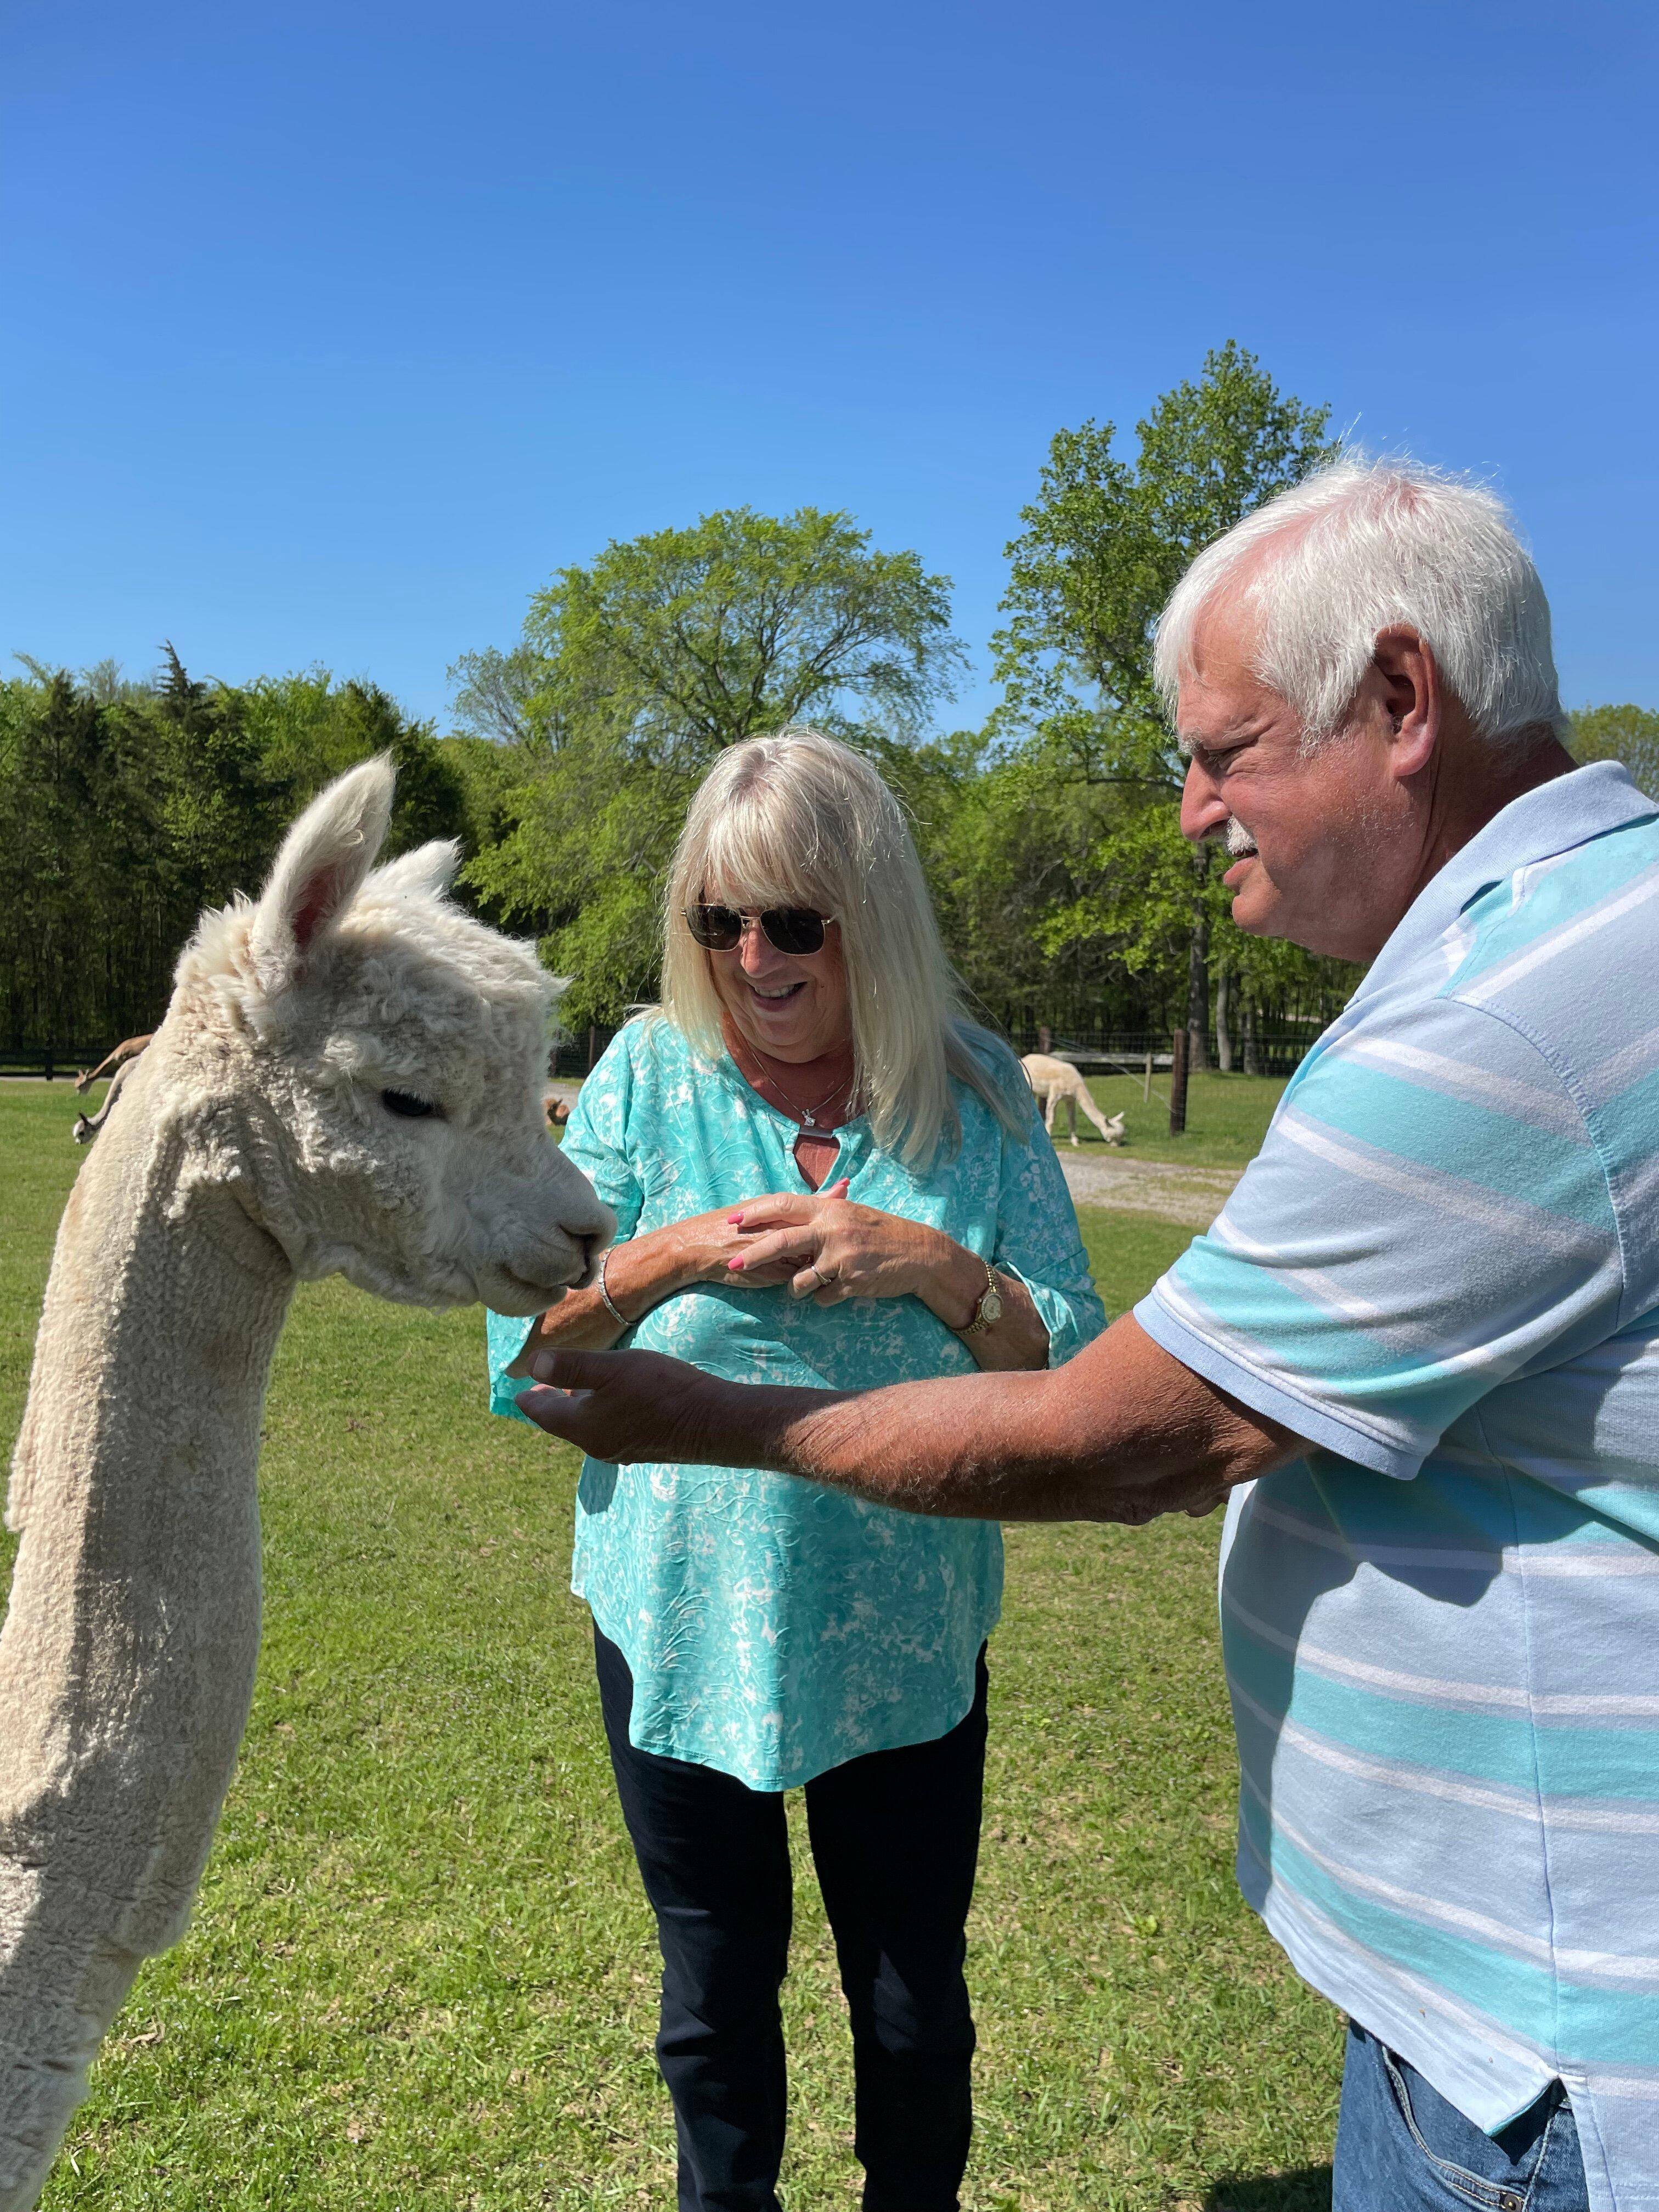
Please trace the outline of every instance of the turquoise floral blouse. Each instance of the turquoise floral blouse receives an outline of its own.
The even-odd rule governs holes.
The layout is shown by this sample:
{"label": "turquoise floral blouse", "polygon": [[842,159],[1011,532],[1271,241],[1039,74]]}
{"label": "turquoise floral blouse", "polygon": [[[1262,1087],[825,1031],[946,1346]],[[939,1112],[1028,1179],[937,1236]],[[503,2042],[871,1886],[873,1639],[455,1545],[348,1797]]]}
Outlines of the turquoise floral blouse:
{"label": "turquoise floral blouse", "polygon": [[[678,1464],[616,1466],[587,1459],[580,1479],[572,1588],[626,1656],[635,1680],[630,1736],[639,1748],[720,1769],[757,1790],[783,1790],[865,1753],[936,1739],[964,1717],[973,1700],[975,1656],[1000,1614],[1003,1548],[996,1523],[915,1517],[771,1471]],[[622,1030],[584,1085],[567,1127],[563,1148],[617,1215],[619,1240],[768,1193],[805,1188],[793,1151],[798,1126],[752,1091],[728,1059],[702,1060],[665,1018],[646,1016]],[[828,1177],[850,1176],[850,1200],[931,1224],[1024,1281],[1048,1331],[1051,1365],[1070,1358],[1104,1325],[1060,1166],[1012,1056],[985,1037],[987,1060],[1030,1112],[1026,1141],[1012,1138],[967,1085],[954,1085],[963,1142],[920,1174],[876,1149],[863,1118],[839,1128],[840,1154]],[[733,1381],[856,1389],[974,1370],[965,1346],[915,1297],[854,1299],[824,1310],[780,1286],[756,1291],[723,1285],[696,1285],[660,1303],[622,1338]],[[493,1409],[520,1419],[507,1367],[524,1346],[528,1323],[490,1314],[489,1340]]]}

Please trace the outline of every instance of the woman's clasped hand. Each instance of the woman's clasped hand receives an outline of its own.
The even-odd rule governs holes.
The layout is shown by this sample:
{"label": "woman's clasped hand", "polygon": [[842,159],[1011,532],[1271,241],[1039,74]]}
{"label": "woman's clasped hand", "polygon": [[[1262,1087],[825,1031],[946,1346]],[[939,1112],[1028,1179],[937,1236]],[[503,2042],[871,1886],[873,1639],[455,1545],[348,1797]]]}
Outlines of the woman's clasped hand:
{"label": "woman's clasped hand", "polygon": [[[748,1285],[787,1280],[794,1295],[828,1306],[847,1297],[917,1296],[951,1272],[951,1259],[960,1248],[927,1225],[848,1200],[845,1180],[818,1194],[773,1194],[747,1203],[727,1218],[745,1240],[726,1262],[727,1272]],[[972,1319],[974,1297],[967,1298],[963,1323]],[[975,1292],[983,1285],[982,1271],[969,1279]]]}

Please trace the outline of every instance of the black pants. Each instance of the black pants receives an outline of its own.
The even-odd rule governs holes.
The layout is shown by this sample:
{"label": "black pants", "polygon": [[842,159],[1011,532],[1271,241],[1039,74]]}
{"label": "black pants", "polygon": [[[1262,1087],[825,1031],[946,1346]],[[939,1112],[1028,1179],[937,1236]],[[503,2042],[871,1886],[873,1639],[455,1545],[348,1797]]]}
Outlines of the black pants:
{"label": "black pants", "polygon": [[[988,1675],[981,1650],[975,1705],[964,1721],[938,1741],[857,1758],[805,1784],[809,1836],[853,2024],[855,2079],[855,2149],[866,2172],[865,2212],[955,2212],[971,2132],[970,2064],[975,2039],[963,1974],[965,1922],[975,1875],[986,1741]],[[785,2063],[779,2002],[792,1927],[792,1886],[783,1799],[706,1767],[640,1751],[628,1741],[633,1682],[623,1654],[595,1630],[596,1658],[604,1716],[623,1814],[657,1922],[664,1965],[658,2058],[677,2116],[680,2212],[775,2212],[786,2121]]]}

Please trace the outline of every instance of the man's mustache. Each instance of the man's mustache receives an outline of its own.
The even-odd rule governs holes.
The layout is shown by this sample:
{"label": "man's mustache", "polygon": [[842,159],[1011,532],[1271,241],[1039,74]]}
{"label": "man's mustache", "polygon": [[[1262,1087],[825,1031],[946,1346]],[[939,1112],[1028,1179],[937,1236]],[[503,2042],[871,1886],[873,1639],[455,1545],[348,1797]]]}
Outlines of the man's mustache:
{"label": "man's mustache", "polygon": [[1258,851],[1256,842],[1237,818],[1230,816],[1224,825],[1218,825],[1208,834],[1210,841],[1221,842],[1228,854],[1233,858],[1255,856]]}

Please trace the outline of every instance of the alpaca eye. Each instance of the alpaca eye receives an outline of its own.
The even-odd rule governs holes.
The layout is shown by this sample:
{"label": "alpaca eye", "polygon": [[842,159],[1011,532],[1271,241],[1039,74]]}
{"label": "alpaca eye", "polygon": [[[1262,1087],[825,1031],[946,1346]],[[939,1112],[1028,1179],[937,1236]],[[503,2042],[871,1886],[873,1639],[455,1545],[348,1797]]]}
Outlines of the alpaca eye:
{"label": "alpaca eye", "polygon": [[382,1103],[389,1112],[401,1118],[416,1119],[438,1116],[440,1109],[434,1102],[414,1094],[388,1088],[380,1093]]}

